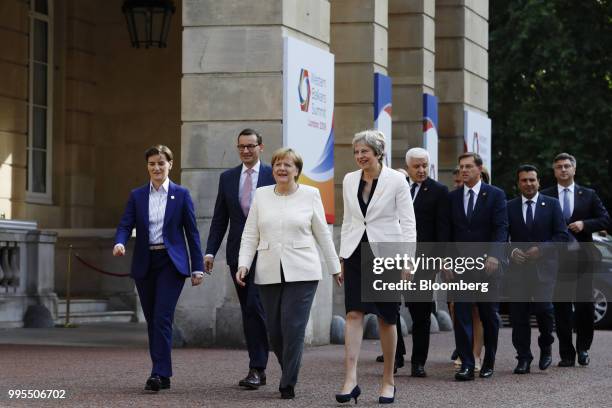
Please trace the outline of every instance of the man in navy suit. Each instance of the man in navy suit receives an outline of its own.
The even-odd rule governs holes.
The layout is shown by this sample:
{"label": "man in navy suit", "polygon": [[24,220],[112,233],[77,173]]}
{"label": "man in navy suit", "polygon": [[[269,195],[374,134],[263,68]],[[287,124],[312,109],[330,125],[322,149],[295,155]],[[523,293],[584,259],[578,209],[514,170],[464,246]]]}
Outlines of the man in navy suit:
{"label": "man in navy suit", "polygon": [[[554,158],[553,169],[558,185],[542,190],[542,194],[557,198],[560,202],[564,219],[570,232],[570,240],[581,242],[579,250],[575,251],[568,250],[561,256],[561,266],[557,282],[556,296],[567,297],[567,293],[561,294],[565,278],[575,282],[575,314],[571,302],[554,302],[555,322],[561,360],[559,367],[570,367],[575,365],[576,353],[579,365],[588,365],[590,360],[588,353],[593,339],[594,331],[594,305],[592,301],[584,301],[592,298],[592,268],[599,254],[597,250],[592,244],[592,233],[606,228],[610,221],[608,213],[595,191],[575,184],[576,159],[568,153],[561,153]],[[577,336],[575,349],[572,340],[572,318],[574,319]]]}
{"label": "man in navy suit", "polygon": [[[242,164],[222,173],[220,177],[218,191],[206,249],[205,264],[207,272],[212,270],[215,257],[224,237],[229,223],[226,250],[226,258],[241,306],[244,332],[249,355],[249,371],[246,377],[239,381],[239,385],[253,390],[266,383],[265,369],[267,365],[269,348],[263,308],[257,288],[253,281],[254,274],[248,274],[245,287],[238,285],[234,278],[238,267],[238,259],[241,237],[249,210],[257,187],[275,184],[271,167],[260,162],[259,157],[264,147],[261,136],[254,129],[245,129],[238,135],[237,148]],[[256,259],[251,268],[255,267]]]}
{"label": "man in navy suit", "polygon": [[[406,152],[406,166],[416,220],[417,236],[417,242],[427,243],[448,242],[450,234],[449,227],[449,213],[448,188],[442,184],[429,177],[429,153],[424,148],[412,148]],[[408,295],[406,301],[413,322],[412,331],[411,377],[427,377],[424,367],[427,359],[430,340],[430,331],[432,307],[432,292],[420,293],[415,299]],[[403,367],[404,360],[403,356],[406,352],[398,314],[398,321],[397,325],[398,339],[396,351],[396,367]],[[414,280],[427,280],[432,281],[434,277],[433,271],[420,271],[415,275]]]}
{"label": "man in navy suit", "polygon": [[528,374],[533,356],[530,349],[531,330],[530,325],[530,315],[535,313],[540,333],[538,340],[540,350],[539,369],[546,370],[552,362],[551,347],[554,341],[553,333],[554,317],[552,298],[559,265],[557,249],[552,242],[567,242],[569,237],[558,200],[538,193],[539,181],[537,167],[530,165],[521,165],[517,171],[517,184],[522,195],[508,202],[509,237],[511,242],[509,249],[510,253],[510,267],[506,277],[507,292],[511,301],[509,305],[512,328],[512,341],[517,353],[518,362],[514,374]]}
{"label": "man in navy suit", "polygon": [[[480,276],[466,272],[461,278],[481,282],[488,281],[490,302],[476,302],[483,326],[485,354],[479,377],[488,378],[493,375],[498,338],[499,324],[497,312],[496,294],[498,282],[497,277],[504,254],[502,243],[507,241],[508,225],[505,195],[501,189],[482,182],[481,177],[483,162],[481,157],[476,153],[468,152],[459,156],[459,167],[464,186],[449,193],[450,201],[450,222],[451,240],[458,243],[467,242],[481,243],[486,242],[492,243],[487,253],[484,275]],[[460,295],[455,303],[455,318],[454,327],[457,352],[462,362],[461,368],[455,375],[455,379],[459,381],[474,380],[475,361],[472,349],[473,338],[472,301],[460,301]]]}

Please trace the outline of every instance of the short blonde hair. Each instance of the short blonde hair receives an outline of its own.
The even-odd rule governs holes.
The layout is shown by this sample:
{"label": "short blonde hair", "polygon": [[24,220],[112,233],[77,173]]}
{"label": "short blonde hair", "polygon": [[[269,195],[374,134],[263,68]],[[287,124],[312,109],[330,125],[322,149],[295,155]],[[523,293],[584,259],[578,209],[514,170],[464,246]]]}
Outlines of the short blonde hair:
{"label": "short blonde hair", "polygon": [[375,155],[379,157],[379,162],[382,163],[385,155],[385,148],[386,144],[385,139],[385,135],[379,130],[373,129],[369,129],[356,133],[352,141],[353,148],[356,144],[361,143],[365,144],[373,150]]}
{"label": "short blonde hair", "polygon": [[271,166],[273,167],[276,161],[289,157],[297,168],[298,172],[295,177],[295,181],[298,180],[303,168],[303,160],[301,156],[291,148],[284,147],[278,149],[273,153],[271,161]]}

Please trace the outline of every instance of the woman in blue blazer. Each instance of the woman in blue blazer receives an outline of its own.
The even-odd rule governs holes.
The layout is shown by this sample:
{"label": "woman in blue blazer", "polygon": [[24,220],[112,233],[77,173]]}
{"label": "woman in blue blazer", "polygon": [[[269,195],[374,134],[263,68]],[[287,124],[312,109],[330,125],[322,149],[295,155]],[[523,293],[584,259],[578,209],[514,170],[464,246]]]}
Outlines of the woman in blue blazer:
{"label": "woman in blue blazer", "polygon": [[175,308],[186,278],[191,276],[192,285],[199,285],[203,279],[203,258],[195,216],[193,202],[187,189],[170,181],[168,177],[172,164],[173,155],[168,147],[161,145],[150,147],[145,153],[150,182],[132,191],[115,236],[114,256],[125,256],[125,246],[135,226],[136,238],[130,276],[134,279],[142,307],[147,323],[150,355],[152,362],[151,376],[146,381],[145,390],[157,391],[170,388],[171,364],[172,325]]}

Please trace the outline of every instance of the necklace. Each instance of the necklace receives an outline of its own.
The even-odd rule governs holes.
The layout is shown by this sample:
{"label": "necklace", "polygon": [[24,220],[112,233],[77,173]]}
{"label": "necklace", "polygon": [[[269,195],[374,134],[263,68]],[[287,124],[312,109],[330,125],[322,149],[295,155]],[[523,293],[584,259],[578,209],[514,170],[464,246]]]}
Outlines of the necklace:
{"label": "necklace", "polygon": [[278,196],[288,196],[296,192],[299,188],[299,184],[296,184],[296,186],[295,190],[282,193],[277,191],[277,187],[275,185],[273,192]]}

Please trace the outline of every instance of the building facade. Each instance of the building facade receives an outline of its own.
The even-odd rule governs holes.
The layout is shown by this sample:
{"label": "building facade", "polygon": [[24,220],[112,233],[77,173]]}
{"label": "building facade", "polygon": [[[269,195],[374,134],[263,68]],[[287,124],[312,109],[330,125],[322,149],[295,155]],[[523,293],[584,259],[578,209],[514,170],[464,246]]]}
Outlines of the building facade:
{"label": "building facade", "polygon": [[[176,11],[172,19],[166,48],[132,49],[122,8],[123,0],[5,0],[0,3],[0,147],[0,219],[36,221],[38,229],[57,236],[51,291],[64,298],[69,246],[92,266],[118,274],[129,271],[129,260],[110,257],[113,233],[131,189],[148,181],[143,153],[150,144],[166,144],[176,153],[171,178],[189,188],[194,198],[201,236],[206,240],[220,172],[239,163],[234,141],[239,131],[247,126],[259,129],[265,140],[264,162],[282,142],[283,98],[283,37],[291,36],[335,54],[335,223],[342,222],[342,175],[355,169],[350,142],[355,131],[373,127],[374,107],[373,73],[384,73],[393,80],[393,167],[401,167],[406,149],[423,144],[423,94],[436,94],[439,102],[439,164],[441,181],[448,182],[458,154],[463,151],[464,110],[487,113],[488,43],[488,0],[175,0]],[[215,272],[200,288],[185,287],[177,312],[176,324],[189,343],[203,345],[240,343],[240,310],[228,270],[218,260]],[[111,311],[130,310],[139,316],[131,280],[99,274],[78,261],[72,262],[72,293],[79,298],[108,299]],[[343,314],[342,295],[327,279],[319,287],[307,338],[312,343],[327,343],[332,313]],[[0,283],[0,303],[9,296],[28,295],[25,285],[10,289]],[[20,325],[18,312],[3,318],[5,325]],[[19,246],[1,240],[0,247]],[[51,306],[57,318],[61,308]]]}

